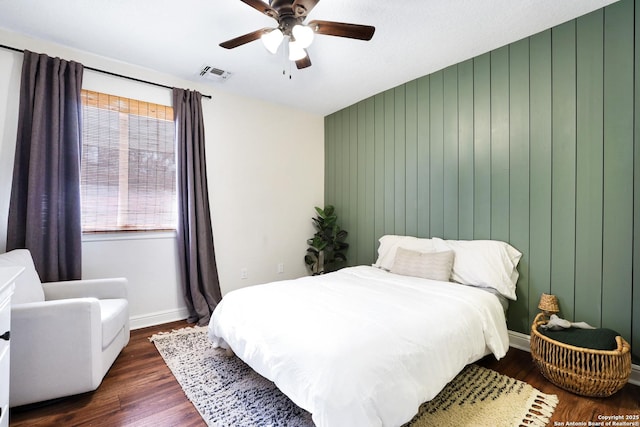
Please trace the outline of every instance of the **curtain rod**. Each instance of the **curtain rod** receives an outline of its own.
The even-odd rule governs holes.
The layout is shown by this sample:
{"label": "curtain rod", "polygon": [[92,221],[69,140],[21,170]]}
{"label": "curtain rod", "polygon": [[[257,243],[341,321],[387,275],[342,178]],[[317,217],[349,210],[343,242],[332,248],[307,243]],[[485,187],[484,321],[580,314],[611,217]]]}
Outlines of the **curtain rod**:
{"label": "curtain rod", "polygon": [[[93,71],[117,77],[148,84],[169,89],[173,89],[173,87],[166,85],[133,77],[119,74],[108,71],[87,66],[82,65],[84,68]],[[9,46],[0,44],[0,48],[2,48],[21,53],[24,53],[24,50]],[[211,99],[212,95],[200,94],[205,98]]]}

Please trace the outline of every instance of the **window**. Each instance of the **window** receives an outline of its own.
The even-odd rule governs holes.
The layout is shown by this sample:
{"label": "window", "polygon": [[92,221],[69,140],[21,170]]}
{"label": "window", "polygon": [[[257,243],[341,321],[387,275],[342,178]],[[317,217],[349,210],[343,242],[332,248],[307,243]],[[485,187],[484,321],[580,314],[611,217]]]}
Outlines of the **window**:
{"label": "window", "polygon": [[161,230],[175,229],[177,221],[175,141],[175,130],[172,107],[145,102],[91,91],[82,90],[83,116],[82,130],[83,134],[81,169],[82,232]]}

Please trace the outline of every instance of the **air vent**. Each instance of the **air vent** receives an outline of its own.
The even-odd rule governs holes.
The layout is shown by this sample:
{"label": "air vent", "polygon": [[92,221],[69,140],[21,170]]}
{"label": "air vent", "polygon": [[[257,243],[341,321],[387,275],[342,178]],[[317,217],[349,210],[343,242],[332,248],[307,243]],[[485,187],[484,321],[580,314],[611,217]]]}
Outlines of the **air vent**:
{"label": "air vent", "polygon": [[219,81],[223,81],[229,79],[232,73],[207,65],[202,68],[199,73],[201,77],[207,78],[213,80]]}

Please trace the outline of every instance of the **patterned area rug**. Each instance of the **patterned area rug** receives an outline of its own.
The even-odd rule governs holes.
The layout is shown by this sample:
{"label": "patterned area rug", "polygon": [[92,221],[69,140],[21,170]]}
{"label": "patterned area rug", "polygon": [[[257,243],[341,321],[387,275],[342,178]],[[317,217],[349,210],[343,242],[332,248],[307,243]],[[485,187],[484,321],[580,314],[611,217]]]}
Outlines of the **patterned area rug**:
{"label": "patterned area rug", "polygon": [[558,402],[557,396],[545,394],[526,383],[476,365],[469,365],[432,400],[421,405],[418,414],[406,425],[412,427],[445,426],[469,426],[480,427],[511,426],[546,426]]}
{"label": "patterned area rug", "polygon": [[[254,427],[259,426],[282,427],[313,427],[311,415],[294,404],[269,381],[256,373],[237,357],[226,355],[224,350],[213,348],[208,340],[206,327],[197,327],[153,335],[150,339],[155,345],[187,396],[209,426],[222,427]],[[421,406],[417,415],[404,427],[451,426],[545,426],[558,403],[556,395],[546,395],[525,383],[476,365],[469,365],[435,398]]]}

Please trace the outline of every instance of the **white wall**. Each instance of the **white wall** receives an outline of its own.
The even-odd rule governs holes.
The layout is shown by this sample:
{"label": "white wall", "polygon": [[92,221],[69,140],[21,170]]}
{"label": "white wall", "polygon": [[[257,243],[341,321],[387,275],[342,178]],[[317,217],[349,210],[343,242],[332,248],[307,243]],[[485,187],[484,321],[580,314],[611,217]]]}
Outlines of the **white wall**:
{"label": "white wall", "polygon": [[[240,97],[224,92],[224,84],[199,84],[82,52],[0,30],[0,43],[81,62],[88,66],[172,86],[194,89],[213,96],[212,100],[202,99],[207,147],[207,169],[217,263],[223,293],[245,286],[276,280],[299,277],[306,273],[303,261],[307,238],[313,234],[311,219],[314,214],[313,207],[323,205],[324,159],[324,117],[252,99]],[[83,239],[83,274],[85,278],[123,276],[129,278],[129,295],[133,328],[185,318],[186,311],[178,281],[175,237],[173,233],[140,233],[135,235],[88,236]],[[20,73],[23,54],[0,48],[0,253],[6,249],[6,229],[18,114]],[[84,88],[171,105],[170,90],[86,70],[83,82]],[[248,277],[241,280],[241,269],[246,269]],[[277,273],[277,267],[282,262],[285,272]]]}

